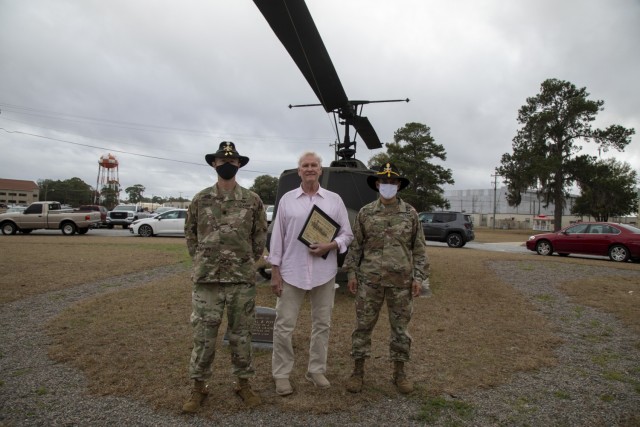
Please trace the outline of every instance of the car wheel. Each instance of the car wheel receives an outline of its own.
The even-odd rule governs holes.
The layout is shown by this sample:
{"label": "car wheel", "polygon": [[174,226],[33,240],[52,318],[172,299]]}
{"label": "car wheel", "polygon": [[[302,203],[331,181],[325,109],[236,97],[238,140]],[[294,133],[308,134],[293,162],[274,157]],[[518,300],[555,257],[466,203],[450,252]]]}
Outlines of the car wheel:
{"label": "car wheel", "polygon": [[617,244],[612,246],[609,250],[609,256],[612,261],[617,262],[626,262],[629,258],[629,252],[626,247],[622,245]]}
{"label": "car wheel", "polygon": [[465,242],[464,241],[461,234],[459,233],[450,233],[447,237],[446,241],[449,247],[455,248],[459,248],[463,246]]}
{"label": "car wheel", "polygon": [[75,234],[77,230],[75,224],[74,224],[70,222],[67,222],[63,224],[62,223],[61,230],[64,235],[71,235]]}
{"label": "car wheel", "polygon": [[120,227],[122,227],[122,229],[128,229],[129,226],[126,224],[124,224]]}
{"label": "car wheel", "polygon": [[546,240],[540,240],[536,245],[536,251],[539,255],[548,256],[552,255],[553,253],[553,248],[550,242]]}
{"label": "car wheel", "polygon": [[154,235],[152,227],[148,225],[141,225],[139,228],[138,233],[140,236],[145,237],[151,237]]}
{"label": "car wheel", "polygon": [[9,222],[2,224],[2,234],[5,235],[12,235],[16,234],[17,230],[17,229],[16,225],[10,222]]}
{"label": "car wheel", "polygon": [[114,227],[114,225],[112,224],[107,224],[107,228],[109,229],[113,229]]}

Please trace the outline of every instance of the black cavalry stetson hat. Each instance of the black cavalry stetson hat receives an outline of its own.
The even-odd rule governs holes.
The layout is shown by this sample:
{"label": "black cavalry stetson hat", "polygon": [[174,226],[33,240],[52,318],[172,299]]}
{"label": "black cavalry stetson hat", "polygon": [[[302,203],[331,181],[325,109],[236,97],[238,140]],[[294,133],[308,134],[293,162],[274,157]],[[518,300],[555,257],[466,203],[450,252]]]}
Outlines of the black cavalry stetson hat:
{"label": "black cavalry stetson hat", "polygon": [[407,178],[400,176],[399,172],[393,163],[387,162],[382,165],[372,168],[376,173],[367,177],[367,182],[370,188],[377,192],[376,183],[380,177],[395,178],[400,181],[400,185],[398,191],[400,191],[407,187],[411,183]]}
{"label": "black cavalry stetson hat", "polygon": [[221,142],[218,150],[214,153],[206,154],[205,157],[207,164],[211,166],[213,162],[216,157],[225,158],[239,158],[240,167],[244,166],[249,162],[249,158],[245,156],[241,156],[236,149],[235,144],[232,142],[226,141]]}

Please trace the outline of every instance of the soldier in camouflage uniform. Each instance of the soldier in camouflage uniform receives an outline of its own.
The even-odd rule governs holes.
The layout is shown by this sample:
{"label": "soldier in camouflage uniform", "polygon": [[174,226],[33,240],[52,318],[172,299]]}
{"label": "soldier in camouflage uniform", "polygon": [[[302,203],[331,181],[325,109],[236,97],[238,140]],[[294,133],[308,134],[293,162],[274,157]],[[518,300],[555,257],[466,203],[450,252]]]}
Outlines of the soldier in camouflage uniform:
{"label": "soldier in camouflage uniform", "polygon": [[404,372],[404,365],[410,358],[410,350],[412,339],[407,330],[413,311],[413,298],[420,295],[422,283],[428,274],[428,264],[424,234],[416,210],[411,206],[397,197],[397,192],[407,187],[409,180],[400,176],[393,164],[387,162],[376,175],[369,176],[367,180],[370,187],[380,193],[379,199],[363,207],[356,216],[353,230],[354,238],[345,261],[348,278],[348,288],[356,297],[356,327],[352,334],[352,357],[355,362],[354,371],[347,383],[347,391],[360,393],[363,383],[365,359],[370,357],[371,336],[386,298],[391,332],[390,343],[390,358],[394,363],[393,381],[399,392],[407,394],[413,391],[413,385]]}
{"label": "soldier in camouflage uniform", "polygon": [[238,377],[236,392],[249,407],[261,404],[260,396],[251,390],[248,379],[255,374],[252,362],[251,331],[255,316],[255,261],[262,256],[266,241],[267,222],[263,204],[259,196],[237,184],[235,176],[239,168],[247,164],[249,159],[239,154],[232,142],[221,142],[218,152],[205,155],[206,162],[215,168],[218,175],[217,184],[203,190],[194,197],[189,207],[185,228],[187,247],[193,262],[192,314],[191,318],[194,334],[189,374],[194,383],[190,399],[183,406],[183,412],[196,412],[209,392],[204,382],[212,376],[211,368],[215,354],[215,344],[225,305],[227,309],[229,343],[232,355],[233,374]]}

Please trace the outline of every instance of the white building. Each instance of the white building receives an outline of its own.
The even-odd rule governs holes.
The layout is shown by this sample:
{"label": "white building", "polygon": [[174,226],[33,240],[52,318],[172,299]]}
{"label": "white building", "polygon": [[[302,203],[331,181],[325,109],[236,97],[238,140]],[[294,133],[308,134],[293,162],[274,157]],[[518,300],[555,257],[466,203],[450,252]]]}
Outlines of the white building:
{"label": "white building", "polygon": [[[546,208],[544,204],[544,200],[531,190],[522,194],[522,200],[519,206],[509,206],[507,199],[507,186],[499,188],[464,190],[445,190],[444,197],[450,202],[451,210],[464,212],[472,215],[475,225],[483,227],[530,229],[539,230],[553,230],[554,204],[550,203]],[[576,216],[570,214],[572,206],[577,196],[571,195],[566,202],[562,222],[563,227],[573,222],[582,221],[591,221],[591,217]],[[621,218],[611,218],[610,220],[635,224],[638,216]]]}

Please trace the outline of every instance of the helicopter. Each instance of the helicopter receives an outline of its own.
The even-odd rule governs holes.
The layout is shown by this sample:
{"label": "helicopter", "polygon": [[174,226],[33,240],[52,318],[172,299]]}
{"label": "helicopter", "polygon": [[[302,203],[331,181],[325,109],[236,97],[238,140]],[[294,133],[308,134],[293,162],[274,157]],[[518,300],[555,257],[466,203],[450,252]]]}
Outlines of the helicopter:
{"label": "helicopter", "polygon": [[[356,137],[359,136],[368,149],[382,148],[382,143],[368,118],[362,115],[363,105],[375,103],[409,102],[409,98],[377,101],[349,100],[321,37],[304,0],[254,0],[254,2],[307,81],[321,103],[289,105],[289,108],[322,106],[326,113],[333,113],[337,136],[334,159],[328,167],[324,167],[319,184],[324,188],[339,194],[345,203],[352,224],[360,208],[376,199],[378,194],[367,185],[366,177],[375,173],[356,158]],[[287,169],[279,176],[273,218],[277,216],[277,208],[280,198],[287,192],[299,186],[301,182],[297,169]],[[341,143],[339,132],[337,124],[344,125],[344,136]],[[354,129],[354,139],[350,135],[350,128]],[[339,257],[339,266],[345,257]]]}

